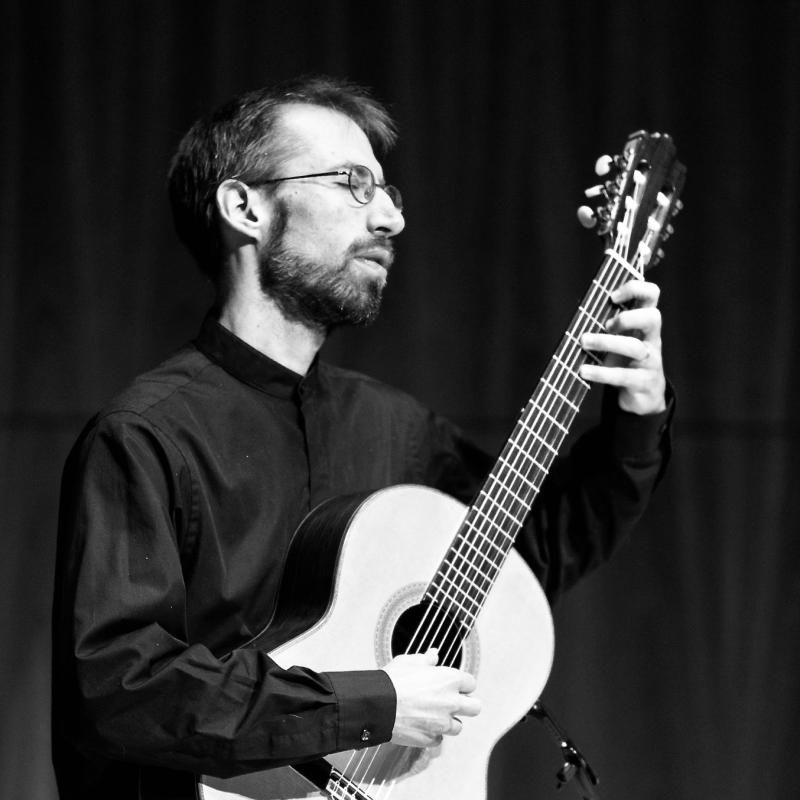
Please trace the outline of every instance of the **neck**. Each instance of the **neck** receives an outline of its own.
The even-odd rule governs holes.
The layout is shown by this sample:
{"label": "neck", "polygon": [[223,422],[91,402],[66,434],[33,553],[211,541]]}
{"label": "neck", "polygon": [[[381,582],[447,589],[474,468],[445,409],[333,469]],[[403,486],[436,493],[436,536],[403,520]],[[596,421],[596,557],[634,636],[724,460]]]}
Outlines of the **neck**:
{"label": "neck", "polygon": [[260,292],[245,291],[234,289],[227,296],[221,307],[219,322],[235,335],[260,352],[300,375],[306,374],[312,362],[325,340],[325,333],[298,322],[287,319],[274,300]]}

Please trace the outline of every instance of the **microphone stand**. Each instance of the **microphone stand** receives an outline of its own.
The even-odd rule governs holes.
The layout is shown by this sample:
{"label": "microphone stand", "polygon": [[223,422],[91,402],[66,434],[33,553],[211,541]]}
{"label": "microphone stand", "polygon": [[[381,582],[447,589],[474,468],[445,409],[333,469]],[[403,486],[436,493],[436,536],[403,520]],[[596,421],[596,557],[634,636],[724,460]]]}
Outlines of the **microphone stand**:
{"label": "microphone stand", "polygon": [[576,789],[584,800],[601,800],[596,790],[599,780],[596,774],[580,751],[559,726],[541,702],[537,701],[524,718],[533,717],[542,723],[554,741],[559,744],[564,762],[556,775],[558,790],[562,788],[574,779]]}

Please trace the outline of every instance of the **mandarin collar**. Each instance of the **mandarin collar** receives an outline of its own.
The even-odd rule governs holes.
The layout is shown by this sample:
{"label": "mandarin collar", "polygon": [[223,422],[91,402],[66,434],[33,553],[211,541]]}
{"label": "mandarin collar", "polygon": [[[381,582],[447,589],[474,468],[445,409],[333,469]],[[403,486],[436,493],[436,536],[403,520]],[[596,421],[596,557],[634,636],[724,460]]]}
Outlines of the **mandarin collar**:
{"label": "mandarin collar", "polygon": [[297,397],[317,384],[318,358],[314,359],[307,375],[303,376],[291,370],[252,347],[219,323],[213,313],[209,313],[205,318],[194,344],[203,353],[237,379],[258,390],[276,397],[288,399]]}

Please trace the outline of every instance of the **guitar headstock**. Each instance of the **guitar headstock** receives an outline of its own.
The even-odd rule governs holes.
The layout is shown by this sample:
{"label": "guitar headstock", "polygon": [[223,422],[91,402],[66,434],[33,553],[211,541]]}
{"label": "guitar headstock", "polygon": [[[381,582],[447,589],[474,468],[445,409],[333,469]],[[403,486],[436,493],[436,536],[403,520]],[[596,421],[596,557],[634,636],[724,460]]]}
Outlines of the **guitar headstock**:
{"label": "guitar headstock", "polygon": [[607,239],[607,247],[642,275],[647,268],[656,264],[663,256],[662,245],[673,232],[671,221],[682,207],[679,197],[685,181],[686,168],[676,158],[676,149],[670,135],[639,131],[630,135],[620,155],[600,157],[595,164],[595,173],[605,181],[585,191],[588,198],[598,198],[603,202],[595,211],[584,205],[578,211],[578,218],[585,227],[597,228],[597,233]]}

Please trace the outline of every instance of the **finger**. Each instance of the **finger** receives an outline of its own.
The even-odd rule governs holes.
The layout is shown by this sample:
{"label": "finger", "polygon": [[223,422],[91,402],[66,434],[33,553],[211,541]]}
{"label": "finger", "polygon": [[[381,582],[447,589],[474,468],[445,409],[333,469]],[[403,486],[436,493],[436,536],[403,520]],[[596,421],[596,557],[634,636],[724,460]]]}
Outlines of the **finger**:
{"label": "finger", "polygon": [[477,685],[477,682],[474,676],[469,673],[463,671],[459,673],[459,679],[458,686],[459,692],[468,694],[474,691]]}
{"label": "finger", "polygon": [[627,389],[632,392],[642,392],[647,391],[652,382],[652,370],[634,369],[627,367],[615,367],[584,364],[580,368],[579,373],[582,378],[589,381]]}
{"label": "finger", "polygon": [[615,334],[587,334],[582,337],[581,342],[583,348],[591,352],[609,353],[627,358],[636,361],[643,362],[654,355],[654,350],[650,343],[631,336],[623,336]]}
{"label": "finger", "polygon": [[459,734],[463,728],[463,723],[457,716],[453,716],[450,721],[450,725],[448,729],[443,734],[453,736]]}
{"label": "finger", "polygon": [[624,309],[610,319],[606,325],[606,331],[613,333],[630,333],[638,330],[645,336],[656,336],[660,333],[662,320],[660,311],[654,307],[643,307],[632,309]]}
{"label": "finger", "polygon": [[481,703],[479,699],[472,696],[462,696],[461,701],[456,713],[462,716],[471,717],[478,716],[481,710]]}
{"label": "finger", "polygon": [[426,651],[421,653],[413,653],[397,657],[400,658],[407,658],[416,660],[428,665],[434,666],[438,663],[439,655],[437,648],[431,648]]}
{"label": "finger", "polygon": [[660,288],[655,284],[650,282],[637,280],[633,280],[626,283],[610,294],[610,300],[617,305],[634,305],[638,307],[651,306],[657,305],[660,295]]}

